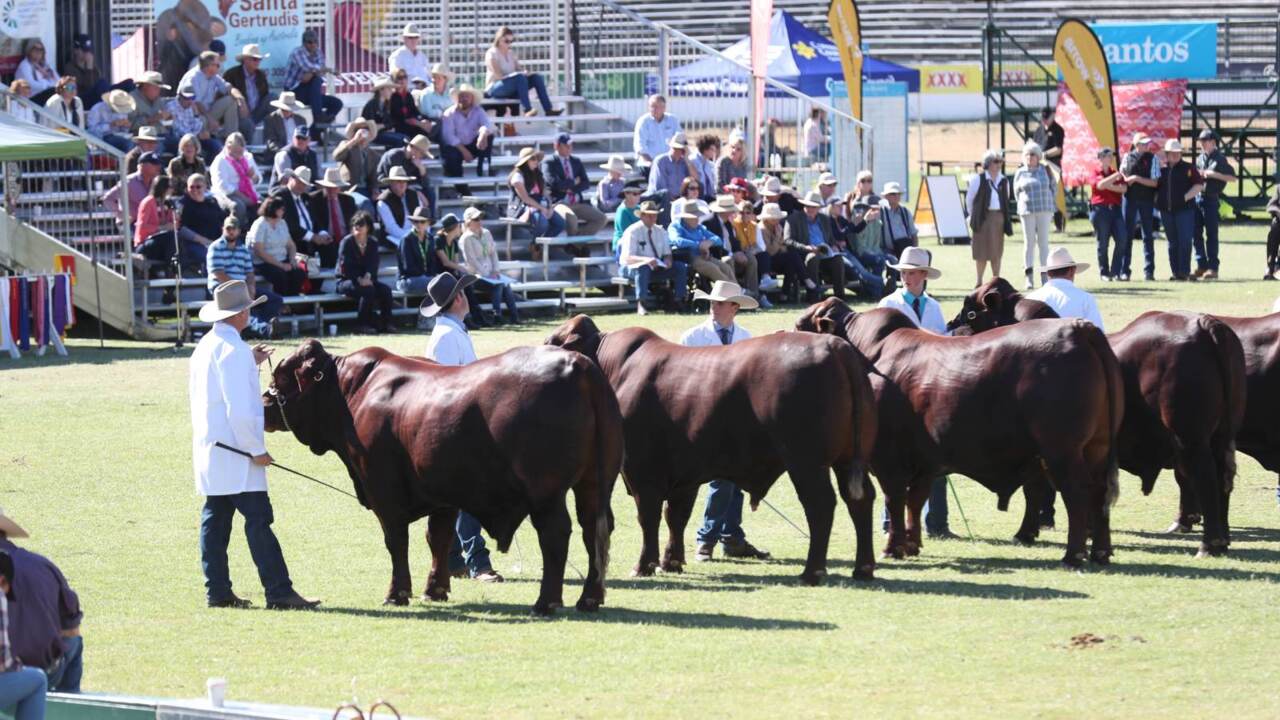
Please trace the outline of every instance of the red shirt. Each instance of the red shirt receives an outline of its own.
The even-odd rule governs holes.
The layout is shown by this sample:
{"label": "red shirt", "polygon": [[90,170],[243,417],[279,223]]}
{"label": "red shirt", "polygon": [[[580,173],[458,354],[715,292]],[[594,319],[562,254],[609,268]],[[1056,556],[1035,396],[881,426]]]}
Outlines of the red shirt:
{"label": "red shirt", "polygon": [[[1088,182],[1092,189],[1089,205],[1121,206],[1123,194],[1112,191],[1099,189],[1099,186],[1104,178],[1116,172],[1115,168],[1104,173],[1099,166],[1091,175]],[[1127,185],[1122,179],[1115,184],[1122,186]]]}

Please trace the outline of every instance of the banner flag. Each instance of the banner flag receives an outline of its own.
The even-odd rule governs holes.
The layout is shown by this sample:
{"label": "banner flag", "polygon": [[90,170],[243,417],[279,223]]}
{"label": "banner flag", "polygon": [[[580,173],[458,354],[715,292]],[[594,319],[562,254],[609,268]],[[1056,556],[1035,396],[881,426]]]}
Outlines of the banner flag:
{"label": "banner flag", "polygon": [[862,93],[862,76],[863,58],[860,25],[855,0],[832,0],[828,14],[830,36],[838,48],[852,115],[859,120],[863,120]]}
{"label": "banner flag", "polygon": [[1097,36],[1083,21],[1076,19],[1067,19],[1059,26],[1054,45],[1054,59],[1071,94],[1078,103],[1100,147],[1118,149],[1118,142],[1109,68],[1105,53]]}

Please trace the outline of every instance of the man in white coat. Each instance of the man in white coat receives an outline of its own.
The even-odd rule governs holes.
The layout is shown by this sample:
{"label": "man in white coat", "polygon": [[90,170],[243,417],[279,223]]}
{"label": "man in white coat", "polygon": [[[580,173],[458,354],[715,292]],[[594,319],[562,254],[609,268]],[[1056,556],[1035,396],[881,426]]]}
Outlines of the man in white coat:
{"label": "man in white coat", "polygon": [[[251,349],[239,336],[250,320],[250,309],[266,301],[265,295],[251,301],[245,282],[233,279],[216,287],[213,301],[200,308],[199,318],[214,325],[196,346],[190,361],[189,387],[193,429],[193,460],[196,488],[206,499],[201,518],[201,553],[209,607],[248,608],[252,603],[233,594],[226,557],[235,511],[244,516],[246,540],[263,585],[268,609],[313,609],[320,601],[303,598],[294,591],[278,540],[271,529],[274,514],[268,497],[265,469],[273,460],[265,448],[263,409],[257,366],[269,357],[271,350],[262,344]],[[216,446],[218,442],[236,450]]]}
{"label": "man in white coat", "polygon": [[1094,297],[1074,284],[1076,274],[1090,268],[1089,263],[1075,262],[1066,247],[1056,247],[1050,253],[1044,270],[1049,279],[1039,289],[1026,295],[1027,298],[1043,302],[1056,311],[1061,318],[1081,318],[1089,321],[1101,330],[1105,330],[1098,306]]}
{"label": "man in white coat", "polygon": [[[426,357],[444,365],[460,366],[472,363],[477,359],[471,339],[465,325],[465,320],[470,308],[464,290],[478,279],[475,275],[463,275],[460,279],[447,272],[436,275],[428,285],[426,297],[420,307],[420,315],[436,320],[427,346]],[[455,540],[451,548],[449,562],[451,574],[455,577],[468,577],[483,582],[503,582],[503,577],[492,568],[479,521],[469,513],[460,510],[455,529]]]}
{"label": "man in white coat", "polygon": [[[697,543],[696,561],[711,561],[717,543],[723,544],[724,556],[734,558],[768,559],[771,554],[748,543],[741,525],[744,494],[731,482],[717,479],[710,482],[703,522],[696,535]],[[710,315],[706,321],[686,331],[679,342],[687,347],[701,347],[729,345],[749,339],[751,335],[746,329],[736,325],[735,318],[740,308],[754,309],[759,306],[755,299],[744,294],[738,284],[725,281],[715,281],[709,294],[697,289],[693,296],[693,301],[708,300],[710,305]]]}
{"label": "man in white coat", "polygon": [[[898,309],[921,329],[935,334],[944,335],[948,334],[944,317],[939,303],[925,292],[926,281],[939,278],[941,271],[931,266],[931,253],[926,249],[916,246],[904,248],[899,263],[887,265],[900,273],[903,286],[880,300],[879,307]],[[925,531],[931,539],[948,539],[957,537],[949,530],[947,496],[947,476],[935,478],[925,509]],[[884,525],[887,530],[888,518],[887,508],[884,515]]]}

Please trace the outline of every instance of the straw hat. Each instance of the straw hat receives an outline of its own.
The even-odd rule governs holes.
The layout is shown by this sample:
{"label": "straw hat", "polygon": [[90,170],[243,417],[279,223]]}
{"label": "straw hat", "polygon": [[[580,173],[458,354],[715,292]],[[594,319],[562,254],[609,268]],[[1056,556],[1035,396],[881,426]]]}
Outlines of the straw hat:
{"label": "straw hat", "polygon": [[667,143],[670,148],[679,149],[688,149],[688,144],[686,136],[684,132],[676,132]]}
{"label": "straw hat", "polygon": [[471,222],[477,220],[483,220],[484,216],[484,212],[479,207],[471,206],[466,209],[463,214],[463,222]]}
{"label": "straw hat", "polygon": [[732,302],[744,309],[755,309],[759,307],[759,303],[753,298],[743,293],[741,286],[733,282],[718,280],[713,283],[710,293],[704,292],[699,289],[695,290],[692,297],[694,301],[702,300],[726,302]]}
{"label": "straw hat", "polygon": [[274,107],[294,113],[301,113],[309,108],[305,105],[297,100],[295,93],[288,91],[282,91],[277,100],[272,100],[269,104]]}
{"label": "straw hat", "polygon": [[343,182],[341,175],[341,169],[337,167],[330,167],[325,170],[323,177],[315,182],[314,184],[321,187],[333,188],[341,190],[345,190],[349,185]]}
{"label": "straw hat", "polygon": [[359,129],[367,129],[372,136],[376,136],[378,131],[378,127],[375,121],[364,118],[357,118],[348,123],[344,130],[344,135],[346,139],[351,139]]}
{"label": "straw hat", "polygon": [[297,179],[305,185],[311,187],[311,172],[310,168],[306,166],[302,167],[287,169],[282,172],[280,178],[282,182],[291,179]]}
{"label": "straw hat", "polygon": [[905,249],[898,263],[888,265],[893,269],[901,271],[906,270],[926,270],[928,279],[938,279],[941,275],[940,270],[931,266],[931,253],[926,249],[913,246]]}
{"label": "straw hat", "polygon": [[408,23],[404,27],[401,33],[401,38],[420,38],[421,36],[417,29],[416,24],[412,23]]}
{"label": "straw hat", "polygon": [[254,299],[250,298],[247,286],[242,280],[230,280],[217,286],[214,291],[212,301],[202,306],[199,312],[200,321],[213,322],[226,319],[266,302],[267,298],[264,294]]}
{"label": "straw hat", "polygon": [[819,178],[818,183],[820,185],[835,185],[839,183],[838,178],[833,173],[827,172],[823,172]]}
{"label": "straw hat", "polygon": [[136,135],[132,136],[132,140],[136,142],[141,141],[159,142],[160,138],[157,129],[152,126],[140,126]]}
{"label": "straw hat", "polygon": [[372,92],[376,93],[383,89],[392,89],[396,88],[396,84],[389,76],[378,78],[378,80],[372,86]]}
{"label": "straw hat", "polygon": [[246,57],[261,60],[270,57],[270,53],[262,53],[258,44],[247,44],[243,46],[242,52],[235,59],[243,61]]}
{"label": "straw hat", "polygon": [[451,94],[455,100],[464,93],[472,95],[473,101],[479,96],[479,93],[475,87],[469,84],[464,82],[452,91]]}
{"label": "straw hat", "polygon": [[784,189],[780,180],[773,176],[768,176],[760,183],[759,188],[761,194],[769,196],[777,196],[782,194]]}
{"label": "straw hat", "polygon": [[0,532],[3,532],[6,537],[10,539],[17,538],[26,538],[30,536],[25,530],[5,515],[3,509],[0,509]]}
{"label": "straw hat", "polygon": [[391,182],[396,181],[412,182],[414,178],[410,176],[402,166],[397,165],[391,167],[386,177],[380,178],[379,183],[385,185]]}
{"label": "straw hat", "polygon": [[758,220],[786,220],[787,214],[782,211],[778,203],[765,203],[757,217]]}
{"label": "straw hat", "polygon": [[430,150],[430,140],[424,135],[416,135],[407,142],[406,146],[411,147],[421,152],[427,158],[433,158],[434,156]]}
{"label": "straw hat", "polygon": [[900,184],[896,182],[887,182],[882,189],[881,195],[889,195],[893,194],[902,195],[902,190]]}
{"label": "straw hat", "polygon": [[429,74],[433,76],[440,75],[446,78],[446,82],[451,82],[455,76],[453,72],[449,70],[447,66],[442,63],[435,63],[431,68]]}
{"label": "straw hat", "polygon": [[419,308],[421,316],[428,317],[434,317],[442,311],[452,305],[458,294],[477,280],[477,275],[467,274],[455,279],[451,273],[442,272],[432,279],[427,288],[427,294]]}
{"label": "straw hat", "polygon": [[626,162],[622,155],[615,154],[610,156],[607,162],[598,166],[607,171],[624,173],[632,171],[632,166]]}
{"label": "straw hat", "polygon": [[1071,267],[1075,267],[1077,272],[1081,272],[1089,268],[1091,264],[1084,262],[1075,262],[1069,251],[1066,247],[1059,246],[1052,249],[1043,270],[1047,272]]}
{"label": "straw hat", "polygon": [[163,76],[158,71],[145,71],[135,80],[135,84],[148,84],[156,86],[164,90],[170,90],[171,87],[163,82]]}
{"label": "straw hat", "polygon": [[638,208],[638,214],[647,215],[659,215],[661,212],[660,206],[655,201],[645,201],[640,204]]}
{"label": "straw hat", "polygon": [[125,114],[133,112],[136,107],[134,100],[128,93],[122,90],[111,90],[103,95],[102,99],[114,112]]}
{"label": "straw hat", "polygon": [[1176,139],[1171,138],[1165,142],[1164,149],[1165,152],[1174,152],[1181,153],[1183,152],[1183,148],[1180,142]]}
{"label": "straw hat", "polygon": [[805,196],[799,200],[799,204],[806,207],[822,207],[824,203],[820,193],[816,191],[812,191],[805,194]]}
{"label": "straw hat", "polygon": [[514,164],[514,168],[519,168],[532,160],[535,161],[539,154],[538,150],[533,147],[526,147],[521,149]]}
{"label": "straw hat", "polygon": [[709,208],[714,212],[718,213],[723,212],[733,212],[737,210],[737,205],[732,195],[717,195],[713,205]]}

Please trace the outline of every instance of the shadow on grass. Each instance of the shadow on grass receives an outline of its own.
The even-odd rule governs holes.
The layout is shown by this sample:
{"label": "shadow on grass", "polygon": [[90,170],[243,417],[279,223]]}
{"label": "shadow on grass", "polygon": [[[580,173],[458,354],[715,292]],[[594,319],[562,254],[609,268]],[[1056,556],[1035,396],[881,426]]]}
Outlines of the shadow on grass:
{"label": "shadow on grass", "polygon": [[[1237,543],[1244,542],[1280,542],[1280,529],[1252,527],[1236,527],[1231,529],[1231,536],[1234,550]],[[1113,535],[1130,535],[1136,537],[1155,540],[1168,539],[1173,536],[1157,531],[1129,530],[1113,530]]]}
{"label": "shadow on grass", "polygon": [[[104,349],[100,349],[96,346],[68,346],[68,356],[62,357],[53,352],[48,352],[43,356],[38,356],[33,352],[25,353],[20,361],[15,361],[12,367],[31,368],[53,366],[78,365],[105,365],[118,362],[174,358],[184,359],[189,357],[196,344],[190,342],[180,349],[176,349],[171,346],[124,344],[120,341],[109,341]],[[0,368],[6,367],[7,355],[4,361],[0,361]]]}
{"label": "shadow on grass", "polygon": [[[910,595],[935,595],[970,598],[1017,600],[1088,599],[1090,595],[1077,591],[999,583],[974,583],[961,580],[904,580],[879,577],[872,581],[855,580],[849,575],[829,574],[824,581],[824,585],[829,586]],[[717,576],[730,582],[743,582],[753,579],[756,583],[764,585],[793,585],[801,588],[798,578],[767,576],[762,577],[727,574]],[[878,569],[899,569],[896,565],[891,568],[882,567]],[[946,563],[939,566],[950,567]]]}
{"label": "shadow on grass", "polygon": [[[752,592],[760,589],[758,583],[746,584],[725,584],[717,582],[716,576],[697,573],[688,573],[675,575],[668,574],[647,578],[640,577],[610,578],[605,582],[608,589],[624,589],[628,590],[657,591]],[[535,585],[540,583],[540,579],[533,577],[515,577],[507,576],[504,582]],[[565,586],[567,591],[573,582],[567,580]]]}
{"label": "shadow on grass", "polygon": [[[1144,562],[1126,562],[1122,553],[1118,554],[1109,566],[1086,565],[1085,572],[1129,576],[1172,577],[1182,579],[1208,579],[1255,582],[1259,581],[1280,582],[1280,573],[1244,570],[1214,566],[1216,559],[1208,558],[1195,560],[1196,565],[1178,565]],[[960,573],[978,575],[1006,573],[1021,570],[1040,570],[1050,567],[1043,562],[1032,559],[1010,558],[953,558],[947,563],[948,567]]]}
{"label": "shadow on grass", "polygon": [[[691,629],[788,630],[815,631],[831,631],[839,628],[835,623],[785,619],[750,617],[720,613],[684,612],[658,612],[635,610],[607,605],[595,613],[579,613],[571,607],[559,610],[554,618],[562,620],[599,623],[638,625],[653,625]],[[544,622],[549,619],[532,615],[531,606],[508,603],[440,603],[427,606],[418,605],[403,609],[325,607],[317,608],[315,612],[381,619],[396,619],[478,623],[513,624]]]}

